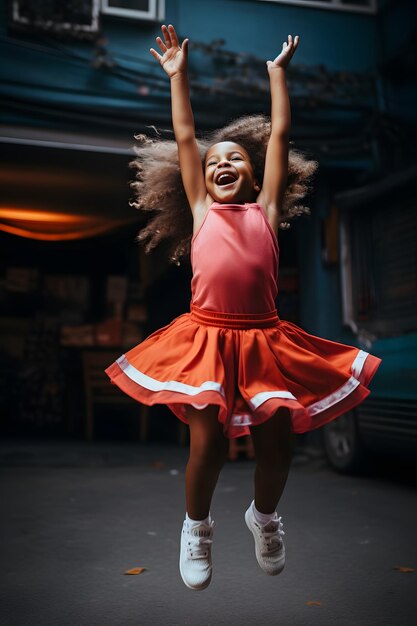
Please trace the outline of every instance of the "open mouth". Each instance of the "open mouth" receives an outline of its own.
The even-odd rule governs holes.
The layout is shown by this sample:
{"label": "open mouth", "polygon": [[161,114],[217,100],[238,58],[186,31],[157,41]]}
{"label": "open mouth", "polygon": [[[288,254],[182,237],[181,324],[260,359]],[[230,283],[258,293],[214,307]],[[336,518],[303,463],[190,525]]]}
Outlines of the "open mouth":
{"label": "open mouth", "polygon": [[237,176],[232,172],[224,172],[222,173],[216,177],[215,181],[216,185],[224,187],[225,186],[233,184],[237,179]]}

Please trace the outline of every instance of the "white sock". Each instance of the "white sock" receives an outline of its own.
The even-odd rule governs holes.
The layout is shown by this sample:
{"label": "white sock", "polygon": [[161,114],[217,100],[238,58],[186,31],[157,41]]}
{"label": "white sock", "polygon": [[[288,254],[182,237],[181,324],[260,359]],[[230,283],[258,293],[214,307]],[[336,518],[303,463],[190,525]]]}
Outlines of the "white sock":
{"label": "white sock", "polygon": [[209,525],[211,521],[211,516],[209,511],[209,514],[205,519],[201,520],[195,520],[189,517],[187,511],[186,513],[186,521],[191,525],[195,525],[203,523]]}
{"label": "white sock", "polygon": [[276,512],[275,510],[273,513],[267,514],[262,513],[257,510],[254,501],[252,501],[252,505],[254,516],[258,523],[262,525],[263,526],[270,522],[271,520],[275,518]]}

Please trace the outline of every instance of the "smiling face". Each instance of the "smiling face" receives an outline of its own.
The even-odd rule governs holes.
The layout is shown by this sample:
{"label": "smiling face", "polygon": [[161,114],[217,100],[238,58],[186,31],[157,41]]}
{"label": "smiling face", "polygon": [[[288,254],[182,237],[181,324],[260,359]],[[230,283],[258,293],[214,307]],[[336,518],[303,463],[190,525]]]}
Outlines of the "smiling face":
{"label": "smiling face", "polygon": [[212,145],[208,150],[205,161],[205,179],[207,191],[214,201],[221,203],[235,203],[240,204],[253,201],[259,192],[259,187],[255,179],[252,165],[247,151],[237,143],[226,141]]}

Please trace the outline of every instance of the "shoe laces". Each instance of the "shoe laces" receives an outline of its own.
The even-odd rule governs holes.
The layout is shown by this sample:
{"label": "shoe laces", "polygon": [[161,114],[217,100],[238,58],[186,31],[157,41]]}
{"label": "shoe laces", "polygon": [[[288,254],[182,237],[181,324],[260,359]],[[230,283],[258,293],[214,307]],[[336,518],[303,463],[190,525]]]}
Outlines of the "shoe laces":
{"label": "shoe laces", "polygon": [[261,525],[255,521],[256,524],[259,530],[259,536],[262,542],[262,556],[268,556],[280,551],[282,549],[283,543],[282,537],[285,533],[283,530],[282,516],[274,518],[264,526]]}
{"label": "shoe laces", "polygon": [[215,524],[213,520],[210,525],[202,524],[186,528],[185,530],[187,545],[187,558],[194,559],[207,558],[211,544],[213,543],[212,536],[213,528]]}

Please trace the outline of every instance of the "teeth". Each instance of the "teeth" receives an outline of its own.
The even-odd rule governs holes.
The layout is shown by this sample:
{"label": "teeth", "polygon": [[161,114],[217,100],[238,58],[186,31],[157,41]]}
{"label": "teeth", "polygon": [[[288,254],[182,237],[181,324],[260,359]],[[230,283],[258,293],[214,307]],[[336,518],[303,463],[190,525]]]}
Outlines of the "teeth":
{"label": "teeth", "polygon": [[228,173],[224,173],[219,176],[217,180],[218,182],[224,178],[226,177],[229,178],[229,177],[233,178],[233,182],[235,180],[234,176],[232,174]]}

